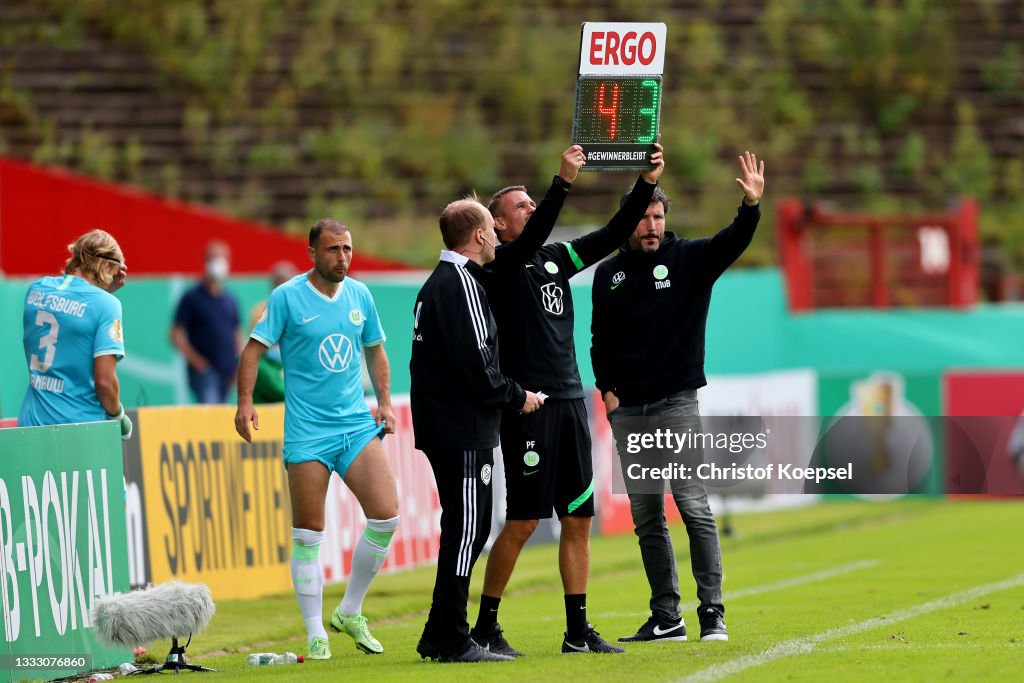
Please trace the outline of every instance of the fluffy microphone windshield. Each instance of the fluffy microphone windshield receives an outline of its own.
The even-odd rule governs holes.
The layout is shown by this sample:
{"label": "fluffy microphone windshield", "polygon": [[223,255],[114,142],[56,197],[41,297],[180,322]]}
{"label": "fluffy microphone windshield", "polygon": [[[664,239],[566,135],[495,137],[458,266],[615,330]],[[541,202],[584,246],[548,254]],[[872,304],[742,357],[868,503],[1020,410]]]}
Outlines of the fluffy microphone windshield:
{"label": "fluffy microphone windshield", "polygon": [[191,584],[176,579],[159,585],[125,594],[104,597],[96,602],[92,611],[92,621],[98,638],[105,644],[132,647],[163,638],[172,638],[200,632],[205,628],[215,612],[215,606],[208,587],[203,584]]}

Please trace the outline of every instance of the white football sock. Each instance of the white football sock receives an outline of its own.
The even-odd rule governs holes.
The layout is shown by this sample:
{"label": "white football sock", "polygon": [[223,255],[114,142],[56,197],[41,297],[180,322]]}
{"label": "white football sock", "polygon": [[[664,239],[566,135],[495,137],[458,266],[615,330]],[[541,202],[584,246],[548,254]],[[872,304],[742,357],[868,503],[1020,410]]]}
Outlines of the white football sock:
{"label": "white football sock", "polygon": [[290,565],[292,579],[300,609],[307,631],[309,642],[314,636],[327,637],[322,618],[322,601],[324,580],[319,558],[323,532],[297,528],[292,528],[293,547]]}
{"label": "white football sock", "polygon": [[346,615],[361,614],[362,604],[369,589],[370,584],[381,568],[388,554],[392,538],[397,528],[400,516],[385,520],[368,519],[366,528],[359,540],[353,553],[352,568],[344,596],[340,604],[342,613]]}

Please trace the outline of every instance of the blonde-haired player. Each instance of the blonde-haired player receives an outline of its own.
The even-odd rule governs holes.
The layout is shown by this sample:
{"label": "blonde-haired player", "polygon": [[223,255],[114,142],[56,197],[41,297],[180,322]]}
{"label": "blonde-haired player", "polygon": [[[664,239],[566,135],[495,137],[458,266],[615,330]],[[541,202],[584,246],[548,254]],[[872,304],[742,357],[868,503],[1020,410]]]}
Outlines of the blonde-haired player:
{"label": "blonde-haired player", "polygon": [[71,244],[63,275],[39,278],[30,285],[25,301],[23,342],[29,370],[29,383],[18,419],[20,427],[85,422],[113,419],[119,422],[122,439],[131,437],[132,425],[121,404],[115,364],[125,356],[121,302],[111,294],[124,285],[127,274],[124,256],[116,240],[104,230],[91,230]]}

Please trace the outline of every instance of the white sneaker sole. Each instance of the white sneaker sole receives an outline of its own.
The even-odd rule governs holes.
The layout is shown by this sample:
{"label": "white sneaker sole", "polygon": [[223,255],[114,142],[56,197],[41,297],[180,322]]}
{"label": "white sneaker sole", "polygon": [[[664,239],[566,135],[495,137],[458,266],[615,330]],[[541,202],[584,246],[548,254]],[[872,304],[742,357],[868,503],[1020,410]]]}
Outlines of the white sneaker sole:
{"label": "white sneaker sole", "polygon": [[648,639],[629,639],[625,640],[620,638],[617,642],[626,644],[631,643],[642,643],[665,642],[686,642],[688,638],[684,635],[682,636],[660,637]]}

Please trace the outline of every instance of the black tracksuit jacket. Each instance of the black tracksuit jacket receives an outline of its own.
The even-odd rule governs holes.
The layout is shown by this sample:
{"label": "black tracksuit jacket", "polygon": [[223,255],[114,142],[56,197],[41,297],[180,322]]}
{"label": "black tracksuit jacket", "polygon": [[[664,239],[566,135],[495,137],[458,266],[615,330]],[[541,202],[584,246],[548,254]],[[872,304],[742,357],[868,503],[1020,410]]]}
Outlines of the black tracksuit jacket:
{"label": "black tracksuit jacket", "polygon": [[597,267],[592,290],[593,311],[591,356],[598,389],[603,393],[612,390],[623,405],[640,405],[655,402],[679,391],[704,387],[705,332],[713,284],[750,244],[760,216],[759,205],[749,206],[743,203],[731,224],[710,238],[680,239],[670,232],[666,232],[658,250],[652,254],[630,250],[628,244],[621,247],[618,254]]}

